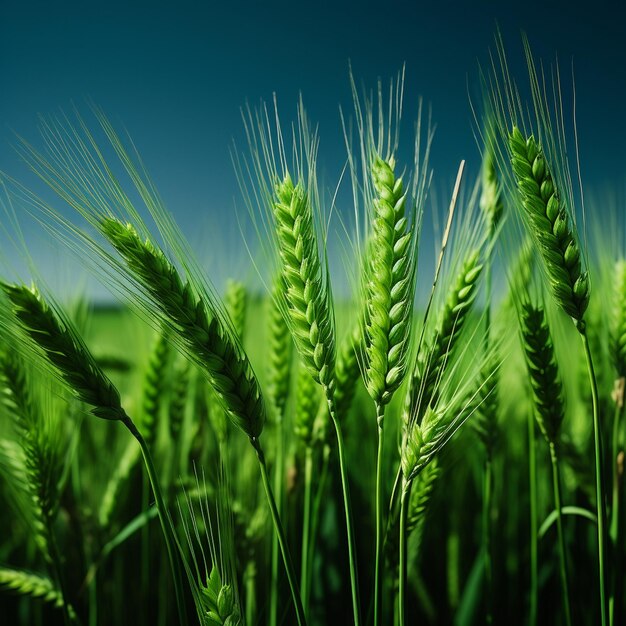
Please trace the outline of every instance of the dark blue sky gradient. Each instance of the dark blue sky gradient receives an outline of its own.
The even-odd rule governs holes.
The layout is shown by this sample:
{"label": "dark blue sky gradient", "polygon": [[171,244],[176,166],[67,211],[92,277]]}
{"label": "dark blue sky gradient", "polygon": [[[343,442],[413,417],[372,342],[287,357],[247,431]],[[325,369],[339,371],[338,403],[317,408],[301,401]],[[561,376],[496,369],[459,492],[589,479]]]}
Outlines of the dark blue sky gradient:
{"label": "dark blue sky gradient", "polygon": [[[292,114],[300,90],[311,118],[320,123],[322,168],[327,181],[335,183],[345,159],[337,106],[351,107],[347,65],[350,59],[358,81],[373,87],[378,76],[388,79],[407,62],[405,133],[410,136],[418,95],[431,105],[437,131],[432,160],[438,188],[448,188],[462,157],[477,171],[478,161],[467,91],[477,94],[478,64],[488,62],[488,49],[493,46],[496,20],[501,27],[514,73],[525,76],[519,33],[526,30],[536,56],[552,59],[556,53],[567,76],[572,58],[575,68],[581,153],[585,179],[591,186],[625,185],[626,15],[623,2],[601,3],[415,2],[219,2],[44,2],[1,0],[0,5],[0,169],[28,183],[32,180],[12,150],[13,131],[35,140],[37,113],[49,114],[89,98],[102,107],[116,125],[128,128],[168,206],[191,236],[219,230],[218,248],[239,241],[233,206],[240,197],[228,150],[233,139],[245,147],[239,108],[247,102],[255,104],[276,92],[284,116]],[[245,258],[245,251],[230,250],[234,260]]]}

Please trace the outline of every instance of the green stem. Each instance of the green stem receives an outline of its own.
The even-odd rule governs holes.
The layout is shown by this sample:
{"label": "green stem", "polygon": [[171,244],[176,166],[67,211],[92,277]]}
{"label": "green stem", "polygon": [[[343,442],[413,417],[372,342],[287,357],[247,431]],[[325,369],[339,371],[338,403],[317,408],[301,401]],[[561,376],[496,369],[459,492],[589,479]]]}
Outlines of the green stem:
{"label": "green stem", "polygon": [[620,438],[620,428],[624,409],[623,396],[623,378],[616,386],[615,408],[613,428],[613,438],[612,445],[613,449],[612,464],[614,469],[613,486],[613,499],[612,503],[610,532],[613,548],[612,560],[613,566],[613,576],[609,606],[610,615],[609,617],[611,626],[622,623],[623,603],[622,591],[623,581],[623,562],[622,558],[623,542],[623,515],[624,501],[622,492],[624,483],[624,455],[622,442]]}
{"label": "green stem", "polygon": [[491,312],[492,275],[491,266],[491,251],[489,247],[487,254],[487,257],[485,263],[485,295],[486,293],[485,300],[486,304],[484,313],[485,317],[485,328],[486,330],[484,338],[484,344],[485,352],[488,353],[490,340]]}
{"label": "green stem", "polygon": [[300,586],[302,594],[302,601],[305,614],[308,615],[309,593],[309,554],[311,518],[312,481],[313,461],[313,448],[307,447],[305,455],[304,490],[304,499],[301,556],[301,579]]}
{"label": "green stem", "polygon": [[[330,455],[331,450],[329,446],[325,444],[322,453],[322,467],[313,505],[311,527],[311,545],[315,547],[319,523],[319,518],[327,480],[329,475]],[[312,558],[310,561],[310,567],[314,566]]]}
{"label": "green stem", "polygon": [[483,477],[483,509],[482,513],[483,531],[483,541],[485,565],[485,585],[486,607],[486,624],[493,624],[493,607],[494,603],[493,586],[493,581],[491,527],[492,478],[493,480],[492,462],[489,454],[486,454]]}
{"label": "green stem", "polygon": [[376,535],[375,572],[374,595],[374,626],[380,626],[381,622],[382,604],[382,574],[381,569],[383,565],[382,561],[383,519],[382,507],[383,495],[383,480],[382,475],[384,447],[384,430],[383,426],[385,409],[384,405],[377,404],[376,408],[378,431],[378,442],[376,476],[376,517],[375,521]]}
{"label": "green stem", "polygon": [[[494,601],[493,568],[492,539],[491,516],[493,480],[493,469],[490,449],[486,449],[483,479],[483,509],[482,513],[483,531],[483,541],[485,568],[486,624],[492,624],[494,619]],[[491,242],[493,238],[493,224],[489,224],[489,243],[486,255],[485,270],[486,297],[484,347],[485,356],[489,354],[491,317],[492,283],[491,258]]]}
{"label": "green stem", "polygon": [[[389,503],[388,520],[392,519],[394,513],[395,505],[398,495],[402,480],[402,468],[401,463],[398,463],[398,466],[393,486]],[[387,532],[390,526],[389,520],[387,526]]]}
{"label": "green stem", "polygon": [[[141,582],[144,602],[150,602],[149,584],[150,576],[150,532],[149,525],[146,524],[142,529],[141,534]],[[149,504],[149,491],[150,489],[148,477],[143,473],[142,480],[142,494],[141,492],[142,511],[148,510]],[[142,612],[142,624],[145,626],[148,624],[148,617],[149,613],[147,604]]]}
{"label": "green stem", "polygon": [[617,461],[619,453],[623,448],[620,438],[620,428],[624,405],[623,402],[623,379],[616,382],[614,393],[615,404],[612,433],[612,448],[611,463],[613,470],[613,494],[611,510],[611,518],[610,531],[611,540],[615,543],[617,528],[617,515],[619,508],[619,490],[617,489],[618,479],[618,466]]}
{"label": "green stem", "polygon": [[[276,505],[280,516],[282,512],[283,479],[284,459],[283,420],[281,414],[276,421],[276,455],[274,473],[274,491],[276,499]],[[278,585],[279,581],[278,566],[279,550],[278,537],[275,532],[272,536],[271,559],[270,613],[270,626],[277,626],[278,622]]]}
{"label": "green stem", "polygon": [[360,615],[358,585],[355,542],[354,537],[354,529],[350,495],[345,458],[345,449],[341,427],[336,415],[333,400],[328,399],[329,412],[334,425],[337,440],[339,467],[341,478],[347,532],[349,563],[354,622],[355,626],[360,626]]}
{"label": "green stem", "polygon": [[557,512],[557,530],[559,546],[560,575],[563,599],[563,605],[565,613],[565,622],[566,626],[572,626],[567,567],[567,559],[562,517],[562,504],[559,465],[555,446],[552,442],[550,445],[550,454],[552,466],[553,485],[554,493],[555,508]]}
{"label": "green stem", "polygon": [[596,494],[598,549],[599,581],[601,626],[607,626],[606,584],[605,579],[606,545],[606,525],[605,504],[606,500],[603,476],[602,449],[601,434],[599,419],[599,405],[597,383],[588,338],[585,331],[580,330],[589,376],[592,398],[593,422],[596,486]]}
{"label": "green stem", "polygon": [[538,594],[538,540],[537,501],[537,469],[536,452],[535,419],[532,411],[528,411],[529,469],[529,493],[530,503],[529,512],[530,518],[529,522],[530,528],[530,593],[529,626],[536,626],[537,620]]}
{"label": "green stem", "polygon": [[52,520],[46,515],[46,521],[50,554],[51,559],[55,573],[59,586],[62,599],[62,608],[65,626],[69,626],[75,621],[71,619],[68,602],[67,587],[63,573],[61,564],[60,555],[52,527]]}
{"label": "green stem", "polygon": [[244,576],[244,583],[246,591],[246,624],[254,624],[257,619],[256,583],[256,564],[251,559],[245,567]]}
{"label": "green stem", "polygon": [[176,540],[163,498],[158,478],[147,443],[130,418],[126,415],[122,420],[124,424],[139,443],[142,452],[147,473],[154,495],[159,518],[161,525],[172,572],[179,619],[181,626],[187,626],[187,619],[180,566],[176,549]]}
{"label": "green stem", "polygon": [[262,482],[265,491],[280,549],[288,580],[296,612],[297,621],[300,626],[306,626],[306,620],[296,577],[290,553],[270,483],[269,479],[264,455],[258,439],[249,439],[256,452],[259,464]]}
{"label": "green stem", "polygon": [[407,482],[403,479],[402,491],[400,507],[399,555],[398,590],[398,620],[399,626],[405,626],[405,610],[406,596],[407,574],[407,541],[408,539],[406,530],[408,511],[412,482]]}

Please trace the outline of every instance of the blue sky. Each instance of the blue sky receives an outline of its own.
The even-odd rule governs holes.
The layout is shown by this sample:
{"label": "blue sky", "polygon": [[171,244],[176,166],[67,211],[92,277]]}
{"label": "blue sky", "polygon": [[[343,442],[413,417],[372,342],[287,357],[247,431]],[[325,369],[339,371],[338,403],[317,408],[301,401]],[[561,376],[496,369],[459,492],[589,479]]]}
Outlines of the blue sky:
{"label": "blue sky", "polygon": [[526,30],[535,54],[551,60],[556,53],[567,75],[573,59],[577,89],[577,110],[583,171],[590,188],[610,185],[625,188],[626,17],[623,3],[528,3],[522,15],[518,3],[488,1],[470,2],[262,2],[43,2],[3,0],[0,4],[0,169],[37,187],[13,151],[14,131],[35,141],[37,114],[49,114],[90,99],[102,107],[116,125],[128,128],[168,206],[193,239],[201,232],[220,235],[197,240],[209,248],[222,246],[231,254],[227,266],[247,264],[245,254],[237,245],[239,234],[233,206],[241,204],[229,152],[233,139],[244,147],[240,107],[277,94],[281,111],[289,115],[301,91],[309,114],[320,125],[322,169],[327,180],[336,182],[345,159],[338,112],[338,104],[351,108],[347,66],[350,60],[357,80],[371,88],[379,77],[388,80],[407,62],[405,133],[410,133],[419,95],[431,105],[437,132],[432,158],[438,188],[448,189],[462,157],[476,170],[479,164],[467,91],[477,95],[478,64],[487,62],[497,22],[503,33],[514,72],[524,76],[519,32]]}

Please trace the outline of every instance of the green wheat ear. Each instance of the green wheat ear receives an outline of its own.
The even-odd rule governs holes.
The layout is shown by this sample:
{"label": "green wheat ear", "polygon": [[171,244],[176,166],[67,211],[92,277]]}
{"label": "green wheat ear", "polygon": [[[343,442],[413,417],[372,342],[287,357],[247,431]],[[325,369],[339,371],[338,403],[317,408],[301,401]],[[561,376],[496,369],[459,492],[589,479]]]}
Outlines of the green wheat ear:
{"label": "green wheat ear", "polygon": [[319,405],[318,394],[319,387],[315,382],[306,368],[300,366],[297,378],[295,404],[294,433],[297,439],[301,441],[304,447],[312,447],[314,440],[314,422]]}
{"label": "green wheat ear", "polygon": [[352,406],[356,390],[356,386],[359,380],[361,373],[358,356],[360,350],[363,343],[363,330],[360,322],[353,325],[352,332],[347,335],[340,344],[336,364],[336,378],[335,401],[337,414],[340,419],[346,419]]}
{"label": "green wheat ear", "polygon": [[[335,370],[335,383],[334,404],[335,414],[340,421],[345,422],[349,414],[353,404],[356,392],[357,384],[361,377],[361,370],[359,358],[363,342],[363,323],[353,323],[352,331],[343,338],[338,347]],[[328,442],[329,430],[329,408],[325,397],[319,404],[313,427],[313,437],[316,443]]]}
{"label": "green wheat ear", "polygon": [[500,360],[496,349],[493,353],[488,357],[479,375],[478,384],[477,401],[478,405],[471,423],[489,458],[494,450],[498,440],[499,432],[498,418],[499,406],[498,382],[499,378],[497,372]]}
{"label": "green wheat ear", "polygon": [[268,398],[275,413],[275,419],[280,420],[283,414],[289,391],[293,342],[289,329],[281,310],[281,303],[284,292],[284,283],[280,277],[274,282],[272,296],[269,300],[268,317],[269,350],[267,360]]}
{"label": "green wheat ear", "polygon": [[301,182],[295,185],[288,173],[275,187],[275,199],[273,206],[285,291],[285,303],[294,341],[303,363],[313,378],[331,394],[334,387],[335,345],[334,325],[328,285],[322,271],[311,205],[307,194]]}
{"label": "green wheat ear", "polygon": [[61,462],[55,446],[50,439],[51,434],[42,422],[42,414],[32,395],[32,380],[27,375],[24,364],[16,354],[10,352],[0,357],[0,367],[1,401],[14,423],[22,455],[22,465],[25,487],[31,498],[35,542],[48,562],[52,561],[51,538],[51,530],[58,509],[59,493],[58,477],[61,473]]}
{"label": "green wheat ear", "polygon": [[171,355],[169,331],[165,326],[158,335],[155,341],[149,357],[143,384],[142,407],[140,424],[142,434],[148,445],[153,446],[155,442],[158,429],[158,420],[165,395],[166,385],[166,375]]}
{"label": "green wheat ear", "polygon": [[590,292],[587,272],[583,272],[579,245],[574,231],[569,222],[568,212],[555,186],[550,168],[542,149],[533,136],[525,137],[517,126],[514,126],[508,138],[512,166],[525,215],[532,234],[540,252],[547,272],[551,293],[560,307],[577,322],[579,329],[584,330],[583,317],[588,305]]}
{"label": "green wheat ear", "polygon": [[231,320],[233,329],[239,340],[243,342],[245,330],[247,307],[248,296],[245,285],[239,281],[229,280],[226,287],[225,298],[225,304],[227,312]]}
{"label": "green wheat ear", "polygon": [[365,326],[367,365],[365,373],[366,387],[373,400],[379,405],[387,404],[403,380],[407,367],[415,286],[415,247],[412,241],[413,232],[405,213],[406,196],[401,178],[396,178],[394,171],[395,163],[393,157],[386,161],[376,156],[371,169],[375,192],[372,234],[369,241],[366,294],[367,300],[367,312]]}
{"label": "green wheat ear", "polygon": [[[5,568],[0,568],[0,587],[7,590],[10,590],[18,594],[32,597],[51,604],[55,607],[61,609],[64,603],[63,598],[60,592],[49,578],[39,575],[24,571]],[[72,606],[68,607],[71,617],[76,617]]]}
{"label": "green wheat ear", "polygon": [[[412,555],[415,560],[419,555],[427,516],[432,495],[435,489],[437,481],[441,473],[441,468],[437,455],[422,470],[415,478],[411,491],[407,514],[406,533],[412,544]],[[397,549],[399,538],[399,520],[395,517],[385,543],[385,555],[392,567],[397,569],[398,563]]]}
{"label": "green wheat ear", "polygon": [[52,364],[79,400],[92,406],[91,412],[98,417],[111,420],[123,420],[127,416],[122,408],[118,391],[96,363],[92,355],[70,325],[63,322],[59,317],[42,298],[36,289],[20,285],[12,285],[0,282],[0,285],[12,304],[14,313],[22,329],[43,352],[48,361]]}
{"label": "green wheat ear", "polygon": [[504,210],[500,187],[493,150],[488,144],[483,157],[482,168],[481,185],[480,208],[486,219],[490,235],[493,236],[501,220]]}
{"label": "green wheat ear", "polygon": [[464,261],[449,291],[435,331],[431,340],[421,348],[416,360],[405,402],[405,421],[424,413],[428,407],[435,404],[437,399],[437,392],[452,355],[456,348],[477,295],[479,280],[484,265],[480,262],[480,247],[471,251]]}
{"label": "green wheat ear", "polygon": [[560,431],[564,416],[563,393],[562,385],[558,373],[558,368],[550,332],[543,308],[528,303],[521,306],[520,320],[524,351],[528,368],[536,412],[536,418],[543,435],[549,444],[556,445],[558,441]]}
{"label": "green wheat ear", "polygon": [[161,312],[175,328],[188,351],[208,377],[232,423],[252,439],[256,439],[262,431],[265,420],[265,409],[259,385],[247,357],[230,329],[222,321],[213,304],[199,297],[189,282],[183,282],[177,270],[159,249],[149,241],[143,241],[131,225],[125,225],[117,220],[107,218],[101,222],[101,231],[124,259],[138,282]]}

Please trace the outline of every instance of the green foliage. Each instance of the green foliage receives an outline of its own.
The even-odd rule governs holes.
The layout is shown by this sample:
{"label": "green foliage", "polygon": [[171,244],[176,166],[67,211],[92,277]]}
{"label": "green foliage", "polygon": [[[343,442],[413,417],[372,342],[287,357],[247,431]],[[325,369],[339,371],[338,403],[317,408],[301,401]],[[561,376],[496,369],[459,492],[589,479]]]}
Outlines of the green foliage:
{"label": "green foliage", "polygon": [[222,584],[220,574],[217,568],[214,565],[206,582],[206,584],[201,590],[203,607],[206,612],[206,626],[239,626],[243,623],[238,606],[235,603],[234,593],[232,587],[228,584]]}

